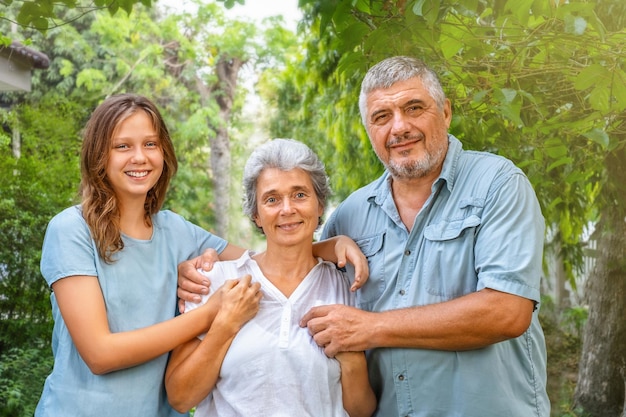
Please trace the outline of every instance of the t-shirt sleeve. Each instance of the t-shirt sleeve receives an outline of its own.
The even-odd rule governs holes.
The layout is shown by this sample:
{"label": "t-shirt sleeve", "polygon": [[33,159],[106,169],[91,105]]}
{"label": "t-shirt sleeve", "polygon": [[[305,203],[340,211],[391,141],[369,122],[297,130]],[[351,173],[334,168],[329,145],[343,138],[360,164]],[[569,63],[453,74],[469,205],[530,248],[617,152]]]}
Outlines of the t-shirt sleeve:
{"label": "t-shirt sleeve", "polygon": [[56,215],[48,224],[44,238],[40,268],[42,274],[49,286],[60,279],[70,276],[80,275],[97,276],[96,264],[95,260],[97,256],[96,249],[88,227],[83,218],[79,207],[71,207]]}
{"label": "t-shirt sleeve", "polygon": [[161,227],[169,228],[172,235],[180,239],[186,239],[185,244],[181,246],[187,248],[188,252],[184,255],[186,259],[194,258],[202,254],[205,250],[210,248],[215,249],[219,255],[228,246],[228,241],[222,238],[187,220],[181,216],[169,210],[162,210],[160,214],[159,220]]}

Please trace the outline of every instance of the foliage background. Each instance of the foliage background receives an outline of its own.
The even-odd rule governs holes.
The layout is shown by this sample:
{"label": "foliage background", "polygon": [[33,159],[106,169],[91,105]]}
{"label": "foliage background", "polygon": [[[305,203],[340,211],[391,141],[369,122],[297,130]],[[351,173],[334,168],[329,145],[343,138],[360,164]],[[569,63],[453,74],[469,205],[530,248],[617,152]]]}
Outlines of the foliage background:
{"label": "foliage background", "polygon": [[[625,38],[626,5],[622,1],[466,0],[459,2],[444,0],[299,0],[304,16],[297,39],[282,30],[280,20],[270,21],[259,43],[229,36],[228,27],[234,27],[222,14],[222,5],[198,1],[201,13],[161,13],[150,0],[94,1],[95,6],[109,5],[109,11],[84,13],[72,8],[72,0],[46,0],[30,4],[3,0],[21,22],[47,31],[21,28],[18,34],[52,57],[49,70],[34,73],[33,92],[1,94],[0,169],[0,415],[30,415],[51,361],[49,349],[50,323],[48,293],[38,271],[40,243],[49,217],[76,201],[80,131],[91,109],[106,95],[122,91],[134,91],[155,97],[175,137],[180,166],[166,205],[211,231],[219,219],[211,202],[217,200],[207,171],[208,145],[218,127],[227,125],[231,138],[232,184],[239,184],[240,168],[253,145],[265,137],[293,137],[308,143],[326,163],[338,201],[380,174],[382,168],[371,149],[356,108],[360,80],[369,66],[392,53],[421,56],[437,70],[454,107],[452,131],[467,147],[502,154],[522,167],[535,187],[549,226],[546,244],[546,295],[542,303],[542,322],[548,336],[550,388],[554,416],[584,415],[573,401],[583,336],[604,325],[585,325],[588,311],[594,312],[594,297],[578,300],[567,293],[580,294],[582,262],[589,249],[582,238],[588,226],[622,211],[626,183],[616,174],[624,163],[626,91]],[[254,57],[249,65],[261,74],[256,89],[263,100],[254,114],[245,113],[246,91],[238,88],[231,119],[221,120],[216,102],[203,102],[200,92],[192,86],[199,80],[209,86],[215,75],[213,68],[224,50]],[[596,273],[594,282],[606,282],[617,298],[600,303],[615,308],[603,317],[618,317],[605,325],[615,327],[599,335],[602,344],[620,346],[624,332],[618,326],[624,306],[624,275]],[[254,246],[259,240],[234,203],[225,215],[233,218],[227,236],[239,245]],[[22,157],[10,154],[11,131],[21,131]],[[17,36],[4,19],[0,40]],[[245,26],[234,26],[254,40],[259,33]],[[619,370],[620,357],[606,354],[607,363]],[[236,6],[234,0],[224,0],[226,7]],[[24,363],[28,363],[33,372],[23,372]],[[610,223],[605,230],[622,230]],[[614,374],[603,376],[612,385]],[[236,185],[230,195],[239,196]]]}

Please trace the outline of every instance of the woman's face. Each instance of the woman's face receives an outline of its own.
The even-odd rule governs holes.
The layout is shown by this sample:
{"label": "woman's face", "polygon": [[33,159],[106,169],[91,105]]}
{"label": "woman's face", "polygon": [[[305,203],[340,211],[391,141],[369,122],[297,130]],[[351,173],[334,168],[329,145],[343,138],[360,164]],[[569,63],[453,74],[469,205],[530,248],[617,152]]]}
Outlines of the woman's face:
{"label": "woman's face", "polygon": [[152,119],[143,111],[137,111],[119,124],[111,141],[106,170],[106,175],[120,201],[130,201],[137,199],[144,202],[148,192],[158,181],[163,171],[164,161],[163,154],[160,144],[159,136],[152,125]]}
{"label": "woman's face", "polygon": [[303,243],[311,244],[314,232],[319,224],[319,219],[323,213],[323,209],[318,200],[309,174],[301,169],[295,169],[287,171],[283,171],[276,168],[268,168],[263,170],[257,180],[256,194],[257,198],[257,214],[254,222],[262,229],[269,243],[277,244],[283,246],[291,246]]}

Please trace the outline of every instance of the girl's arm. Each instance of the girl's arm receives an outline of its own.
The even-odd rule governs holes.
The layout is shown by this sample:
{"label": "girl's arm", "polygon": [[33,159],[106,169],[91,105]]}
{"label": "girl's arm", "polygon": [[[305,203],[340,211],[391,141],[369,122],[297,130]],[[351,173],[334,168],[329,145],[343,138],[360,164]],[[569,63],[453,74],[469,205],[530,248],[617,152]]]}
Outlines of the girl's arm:
{"label": "girl's arm", "polygon": [[[178,267],[178,287],[177,292],[179,299],[178,308],[183,314],[185,301],[199,303],[203,294],[208,294],[210,285],[208,278],[197,271],[198,267],[208,271],[212,268],[213,263],[219,260],[229,260],[236,259],[243,254],[244,249],[231,244],[220,254],[218,260],[215,251],[206,251],[199,257],[181,263]],[[355,291],[363,285],[369,276],[369,271],[367,259],[353,240],[343,235],[339,235],[313,244],[313,255],[335,263],[340,267],[345,266],[346,262],[350,262],[355,267],[355,278],[350,290]]]}
{"label": "girl's arm", "polygon": [[[104,299],[96,276],[69,276],[55,282],[52,286],[62,316],[80,355],[94,374],[103,374],[113,371],[134,366],[148,361],[168,352],[178,345],[191,339],[210,328],[219,308],[220,297],[212,297],[214,300],[187,314],[137,330],[113,333],[109,328]],[[254,291],[242,281],[234,284],[241,290],[245,284],[246,291]]]}
{"label": "girl's arm", "polygon": [[[196,405],[206,397],[214,387],[218,379],[222,363],[227,352],[237,333],[246,322],[256,315],[261,297],[260,284],[255,283],[251,285],[257,290],[250,303],[251,293],[239,289],[239,291],[232,290],[222,295],[221,307],[210,328],[202,341],[195,338],[174,349],[170,357],[165,377],[165,383],[168,399],[173,408],[180,412],[186,412]],[[194,313],[192,311],[183,315]]]}
{"label": "girl's arm", "polygon": [[364,352],[340,352],[334,357],[340,362],[341,368],[341,379],[343,402],[344,408],[350,417],[370,417],[376,409],[377,402],[369,381],[365,356]]}

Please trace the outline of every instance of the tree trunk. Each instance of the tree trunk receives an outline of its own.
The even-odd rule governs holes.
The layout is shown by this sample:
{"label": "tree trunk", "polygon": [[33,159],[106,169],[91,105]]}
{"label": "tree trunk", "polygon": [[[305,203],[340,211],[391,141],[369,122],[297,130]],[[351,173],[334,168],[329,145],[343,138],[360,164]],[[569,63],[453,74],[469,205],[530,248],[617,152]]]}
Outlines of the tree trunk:
{"label": "tree trunk", "polygon": [[626,171],[623,167],[626,155],[623,150],[610,155],[607,159],[607,172],[609,180],[605,195],[612,204],[606,204],[597,227],[598,255],[592,276],[587,281],[585,295],[589,308],[589,315],[584,329],[583,348],[575,396],[575,405],[583,409],[586,415],[597,417],[613,417],[626,416],[625,394],[626,386],[626,226],[626,209],[624,199],[626,195]]}
{"label": "tree trunk", "polygon": [[16,122],[12,128],[12,139],[11,144],[13,157],[18,160],[21,156],[21,135],[20,130],[17,123]]}
{"label": "tree trunk", "polygon": [[218,80],[212,90],[220,109],[220,126],[210,126],[216,131],[216,136],[210,142],[210,170],[214,193],[214,206],[217,222],[215,230],[216,234],[226,238],[228,229],[230,213],[230,165],[231,159],[228,128],[236,90],[238,72],[244,64],[244,60],[225,56],[221,56],[216,66],[216,72]]}

